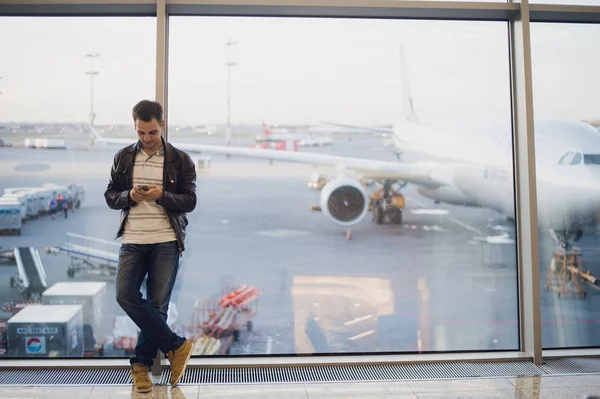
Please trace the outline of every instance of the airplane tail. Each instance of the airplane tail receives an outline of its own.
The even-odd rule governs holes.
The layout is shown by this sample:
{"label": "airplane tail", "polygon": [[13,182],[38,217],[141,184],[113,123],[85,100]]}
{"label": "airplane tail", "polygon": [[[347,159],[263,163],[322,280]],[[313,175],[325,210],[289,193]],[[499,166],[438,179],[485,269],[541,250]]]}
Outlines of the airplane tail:
{"label": "airplane tail", "polygon": [[400,49],[401,75],[402,83],[403,115],[405,121],[414,122],[418,122],[418,119],[415,110],[411,90],[410,90],[408,69],[403,45],[401,44]]}
{"label": "airplane tail", "polygon": [[263,122],[263,129],[264,133],[267,137],[271,135],[271,132],[270,127],[267,123]]}
{"label": "airplane tail", "polygon": [[88,128],[90,129],[91,139],[91,148],[93,149],[98,142],[102,142],[105,140],[104,139],[96,130],[91,124],[88,124]]}

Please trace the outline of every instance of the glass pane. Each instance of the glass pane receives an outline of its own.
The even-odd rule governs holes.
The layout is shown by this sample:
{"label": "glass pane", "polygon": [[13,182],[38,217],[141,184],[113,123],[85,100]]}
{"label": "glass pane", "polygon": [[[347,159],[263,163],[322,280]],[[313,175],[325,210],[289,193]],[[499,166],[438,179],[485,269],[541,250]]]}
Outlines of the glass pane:
{"label": "glass pane", "polygon": [[[188,336],[197,336],[204,325],[205,342],[220,342],[199,354],[262,354],[424,352],[518,349],[517,273],[515,248],[507,29],[506,23],[489,23],[361,20],[173,17],[170,22],[169,93],[169,139],[174,145],[189,152],[198,166],[198,207],[189,217],[185,267],[178,310]],[[217,307],[219,299],[245,286],[255,288],[261,295],[232,295],[248,301],[244,306]],[[224,317],[228,310],[239,317],[214,329],[213,316]]]}
{"label": "glass pane", "polygon": [[4,323],[0,332],[0,353],[4,356],[30,358],[40,357],[127,356],[128,343],[120,338],[138,334],[129,332],[125,314],[115,300],[115,269],[119,243],[113,240],[119,221],[119,212],[108,208],[103,194],[108,182],[116,146],[92,142],[90,124],[92,118],[96,130],[107,137],[135,137],[131,112],[133,105],[141,99],[154,97],[156,20],[151,18],[9,18],[0,18],[0,36],[3,40],[0,55],[0,189],[0,281],[0,322]]}
{"label": "glass pane", "polygon": [[542,24],[532,24],[532,59],[535,109],[536,161],[540,239],[541,304],[543,327],[543,348],[587,347],[600,345],[599,327],[597,321],[600,311],[595,304],[600,274],[600,259],[598,255],[600,216],[600,137],[597,106],[600,100],[600,79],[597,75],[595,58],[598,46],[595,39],[600,33],[600,25]]}

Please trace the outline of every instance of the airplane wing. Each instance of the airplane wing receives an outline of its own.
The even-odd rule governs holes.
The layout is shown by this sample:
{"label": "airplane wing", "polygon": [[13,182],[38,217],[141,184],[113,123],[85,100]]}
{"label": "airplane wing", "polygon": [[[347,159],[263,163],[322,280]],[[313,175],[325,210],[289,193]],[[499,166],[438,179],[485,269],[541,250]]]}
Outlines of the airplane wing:
{"label": "airplane wing", "polygon": [[[380,179],[393,179],[411,183],[430,188],[435,188],[452,183],[444,175],[443,170],[439,164],[429,162],[415,163],[407,163],[383,161],[361,158],[339,156],[306,152],[298,152],[216,145],[211,145],[187,143],[173,143],[177,148],[190,153],[201,153],[216,154],[266,160],[308,164],[318,166],[332,167],[341,172],[352,171],[359,173],[365,178]],[[93,133],[97,142],[116,144],[132,144],[135,140],[130,139],[115,139],[102,137],[92,128]]]}
{"label": "airplane wing", "polygon": [[89,127],[93,140],[93,146],[97,143],[105,143],[116,144],[127,145],[131,144],[136,141],[134,139],[114,138],[107,138],[100,135],[97,131],[92,125],[88,124],[88,129]]}
{"label": "airplane wing", "polygon": [[331,122],[322,122],[329,125],[359,130],[370,132],[388,134],[393,134],[393,129],[389,128],[379,127],[370,127],[344,124]]}
{"label": "airplane wing", "polygon": [[305,152],[297,152],[262,149],[183,143],[176,143],[176,147],[187,152],[217,154],[267,160],[300,163],[321,166],[332,167],[341,172],[348,170],[360,173],[363,177],[377,179],[395,179],[433,188],[451,183],[443,177],[443,173],[439,165],[434,163],[406,163],[383,161],[361,158],[339,156]]}

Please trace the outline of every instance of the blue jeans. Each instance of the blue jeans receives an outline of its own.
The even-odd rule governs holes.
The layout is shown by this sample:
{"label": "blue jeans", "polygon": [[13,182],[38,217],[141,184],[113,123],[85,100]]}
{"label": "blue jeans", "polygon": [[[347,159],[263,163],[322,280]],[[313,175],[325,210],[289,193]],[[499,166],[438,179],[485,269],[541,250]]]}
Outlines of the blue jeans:
{"label": "blue jeans", "polygon": [[[130,360],[131,364],[143,364],[151,367],[159,349],[165,354],[179,347],[186,340],[172,332],[166,322],[169,302],[178,270],[180,254],[176,240],[170,242],[151,244],[122,244],[119,253],[119,260],[116,281],[116,299],[118,303],[135,324],[141,329],[135,350],[135,355]],[[140,290],[143,281],[147,274],[147,281],[146,299],[144,299]]]}

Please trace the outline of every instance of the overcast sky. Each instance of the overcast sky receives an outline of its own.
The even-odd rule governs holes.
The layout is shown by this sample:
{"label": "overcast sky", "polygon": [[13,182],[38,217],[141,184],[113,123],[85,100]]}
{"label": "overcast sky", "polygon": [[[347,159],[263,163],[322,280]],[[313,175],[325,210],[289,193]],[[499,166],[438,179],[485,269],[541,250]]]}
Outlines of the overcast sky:
{"label": "overcast sky", "polygon": [[[232,68],[232,121],[248,123],[316,123],[325,120],[365,124],[389,124],[401,117],[402,92],[399,46],[404,44],[410,85],[418,118],[428,122],[494,119],[507,122],[510,116],[507,23],[357,20],[175,17],[171,22],[169,79],[170,124],[222,123],[226,121],[226,69],[228,37],[238,42],[231,50],[232,60],[240,64]],[[88,121],[90,99],[88,52],[100,53],[93,68],[101,73],[95,77],[95,106],[98,124],[130,123],[130,109],[141,98],[154,98],[155,46],[155,19],[148,18],[0,18],[0,121]],[[597,72],[600,50],[600,25],[535,24],[532,29],[536,115],[578,118],[600,118],[600,78]]]}

